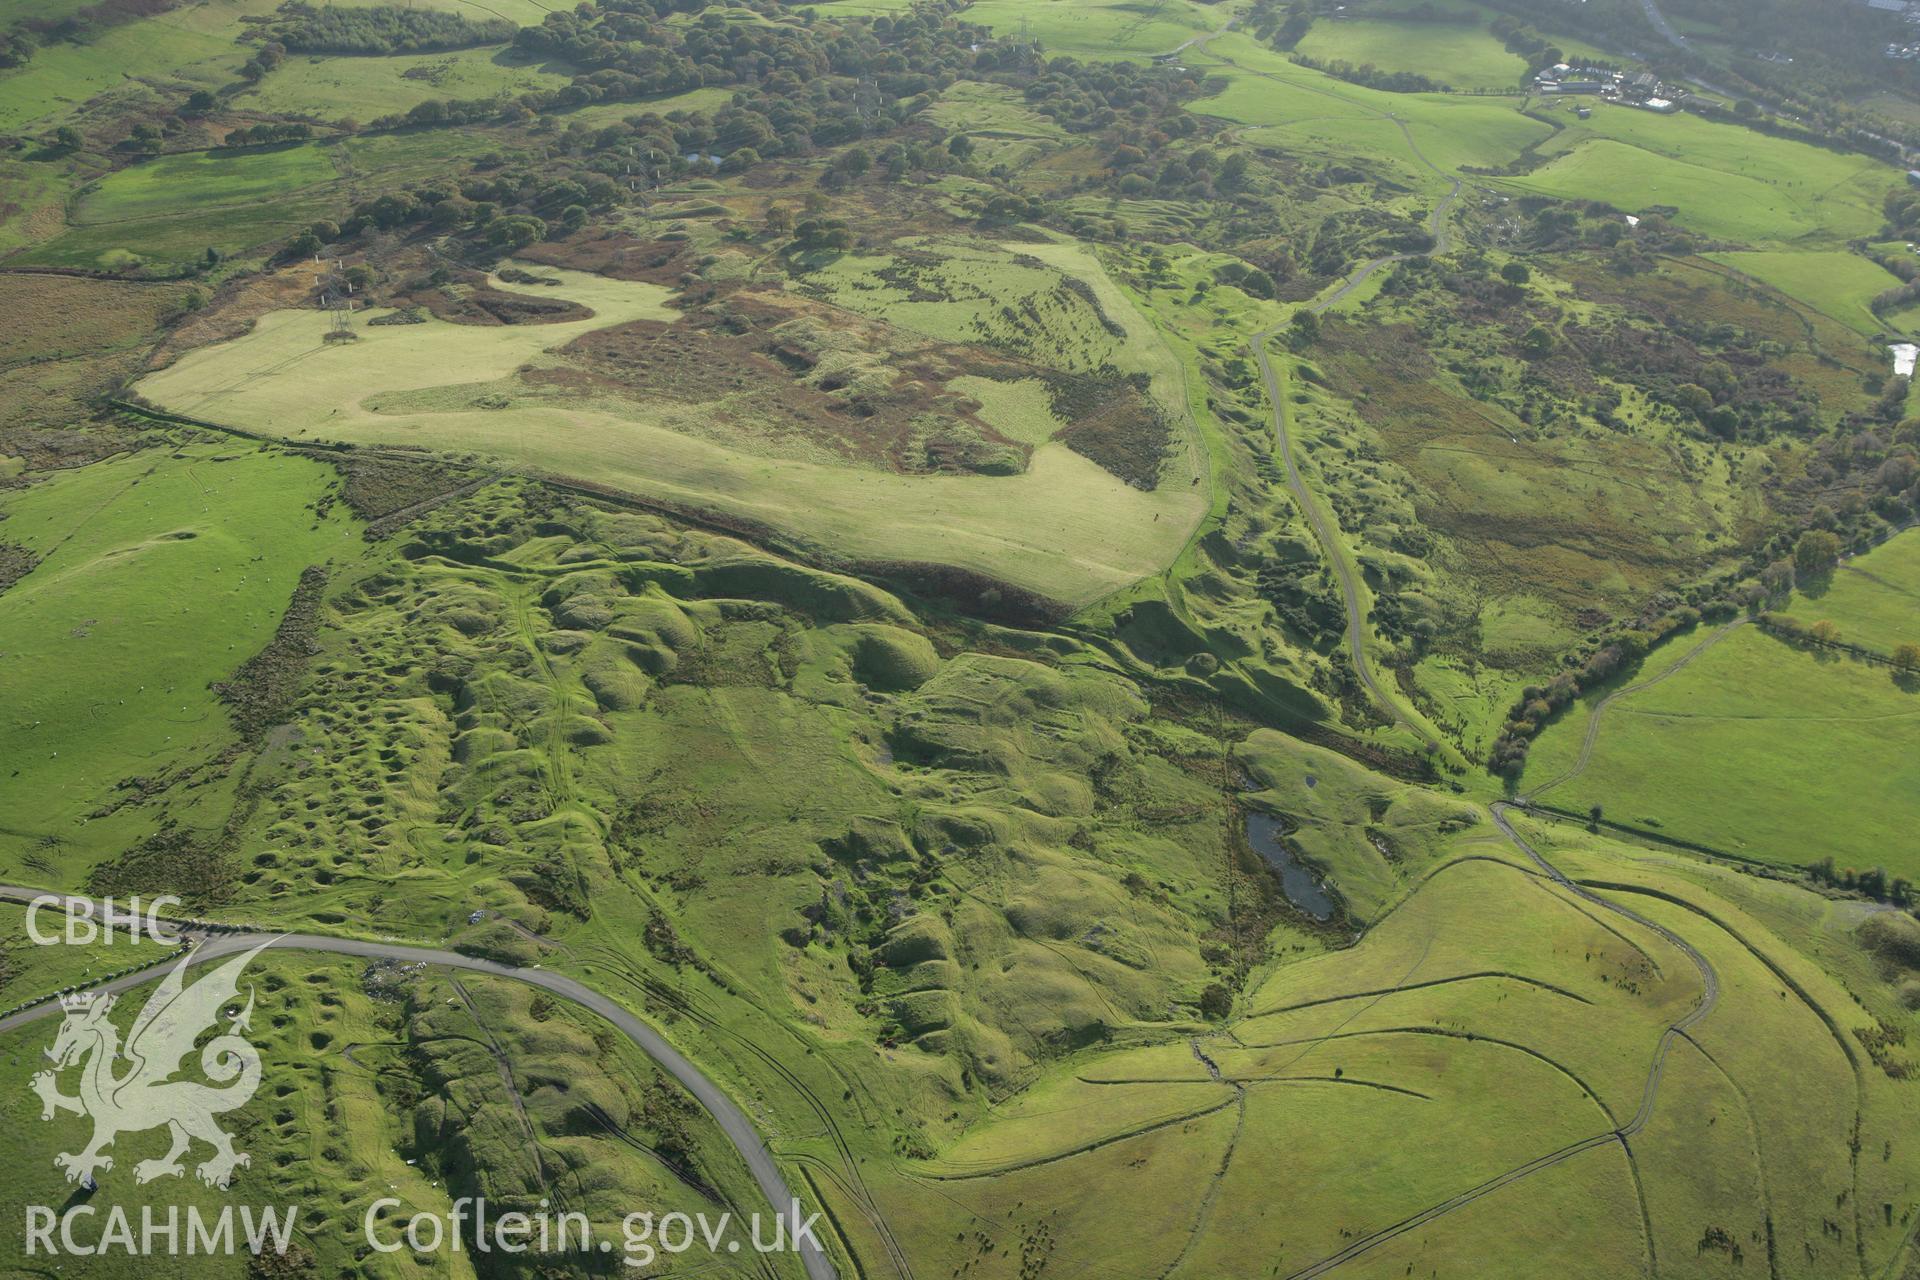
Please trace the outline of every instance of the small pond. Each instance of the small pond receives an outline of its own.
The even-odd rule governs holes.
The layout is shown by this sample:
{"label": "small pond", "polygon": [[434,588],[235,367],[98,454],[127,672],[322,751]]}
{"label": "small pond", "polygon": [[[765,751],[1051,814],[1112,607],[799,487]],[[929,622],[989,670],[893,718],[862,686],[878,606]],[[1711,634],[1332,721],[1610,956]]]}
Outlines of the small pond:
{"label": "small pond", "polygon": [[1326,888],[1297,858],[1284,840],[1286,826],[1282,820],[1270,814],[1254,811],[1247,814],[1246,836],[1250,845],[1279,875],[1284,893],[1295,906],[1316,920],[1327,921],[1335,914],[1337,904]]}

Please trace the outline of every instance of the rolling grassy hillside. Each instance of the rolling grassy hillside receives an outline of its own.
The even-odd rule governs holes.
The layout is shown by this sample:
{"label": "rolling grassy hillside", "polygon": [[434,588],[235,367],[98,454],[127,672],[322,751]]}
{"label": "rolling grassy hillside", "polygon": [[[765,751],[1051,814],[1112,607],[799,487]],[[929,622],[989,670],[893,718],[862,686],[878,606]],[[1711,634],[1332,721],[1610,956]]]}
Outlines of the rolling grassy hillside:
{"label": "rolling grassy hillside", "polygon": [[227,714],[213,689],[271,639],[304,568],[356,550],[349,521],[313,513],[330,482],[326,468],[302,459],[203,445],[107,461],[0,499],[8,541],[37,558],[33,570],[9,588],[0,642],[10,690],[10,713],[0,726],[11,765],[0,782],[12,855],[46,867],[35,879],[54,879],[60,866],[83,866],[151,834],[155,817],[125,803],[142,789],[175,785],[183,817],[203,792],[212,813],[231,800],[232,777],[200,772],[228,737]]}
{"label": "rolling grassy hillside", "polygon": [[[1020,475],[907,477],[756,455],[751,448],[714,443],[679,427],[673,408],[574,406],[515,384],[513,373],[523,364],[592,332],[643,320],[673,322],[660,289],[563,273],[561,290],[594,311],[591,320],[474,330],[444,323],[361,327],[352,346],[327,346],[327,321],[320,313],[290,311],[264,317],[245,338],[193,354],[139,384],[139,393],[176,412],[221,422],[274,421],[288,438],[434,446],[483,454],[508,465],[652,494],[697,510],[718,508],[856,559],[949,562],[1078,605],[1154,571],[1175,556],[1204,506],[1192,480],[1201,464],[1190,444],[1174,453],[1175,478],[1143,493],[1060,444],[1042,444]],[[1071,294],[1063,305],[1080,323],[1048,331],[1031,358],[1083,373],[1110,362],[1143,372],[1161,405],[1180,405],[1179,370],[1138,314],[1112,324],[1126,336],[1116,338],[1100,325],[1128,305],[1109,285],[1093,307]],[[856,299],[864,310],[946,342],[971,340],[1004,298],[1056,292],[1063,276],[1047,266],[1020,267],[1008,252],[971,250],[963,265],[999,264],[1005,275],[970,275],[975,294],[933,304],[894,301],[865,288]],[[1082,272],[1093,265],[1083,252],[1035,247]],[[520,407],[504,417],[480,401],[503,395]]]}
{"label": "rolling grassy hillside", "polygon": [[[632,6],[429,0],[541,28],[506,47],[256,61],[270,0],[197,0],[43,49],[1,81],[0,338],[0,883],[185,897],[192,911],[257,927],[424,945],[575,979],[642,1018],[733,1100],[810,1212],[844,1280],[1536,1276],[1896,1280],[1914,1267],[1920,935],[1910,900],[1920,692],[1885,662],[1914,617],[1917,431],[1867,303],[1894,283],[1855,243],[1905,243],[1895,166],[1713,120],[1524,98],[1498,9],[1377,3],[1314,14],[1299,53],[1491,92],[1388,93],[1297,62],[1272,40],[1286,6],[1085,0]],[[524,983],[283,950],[257,963],[261,1093],[236,1115],[242,1201],[308,1206],[293,1261],[67,1260],[60,1274],[410,1280],[602,1274],[616,1259],[370,1253],[359,1231],[374,1198],[442,1213],[461,1196],[578,1210],[615,1235],[626,1212],[764,1209],[735,1141],[622,1035]],[[50,1162],[86,1125],[42,1120],[30,1087],[52,1020],[0,1043],[0,1169],[29,1203],[76,1195]],[[124,953],[0,944],[0,1005],[99,977]],[[1812,526],[1873,549],[1784,594],[1781,563]],[[699,1256],[638,1272],[799,1278],[798,1261]],[[115,1176],[95,1202],[214,1205],[217,1192]],[[1787,644],[1749,616],[1767,607],[1870,652]],[[297,123],[319,136],[276,146],[221,147],[227,130]],[[1529,7],[1541,40],[1584,51],[1556,9]],[[459,124],[370,121],[446,99]],[[160,1149],[155,1132],[125,1135],[117,1176]]]}

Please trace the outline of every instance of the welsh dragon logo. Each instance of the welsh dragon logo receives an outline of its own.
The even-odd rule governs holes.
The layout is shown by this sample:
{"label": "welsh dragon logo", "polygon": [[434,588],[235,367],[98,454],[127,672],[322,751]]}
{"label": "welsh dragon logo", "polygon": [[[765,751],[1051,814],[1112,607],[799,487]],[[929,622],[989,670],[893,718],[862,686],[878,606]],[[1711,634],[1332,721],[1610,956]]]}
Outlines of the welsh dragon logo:
{"label": "welsh dragon logo", "polygon": [[[199,1068],[213,1084],[176,1078],[203,1032],[216,1027],[223,1007],[237,996],[240,973],[271,941],[236,958],[188,987],[184,982],[188,956],[174,966],[134,1020],[124,1045],[110,1017],[116,997],[85,992],[61,998],[65,1017],[52,1047],[44,1054],[55,1066],[34,1076],[31,1085],[43,1103],[42,1120],[51,1120],[61,1111],[93,1118],[94,1136],[81,1152],[57,1154],[54,1161],[70,1181],[93,1187],[97,1171],[111,1171],[114,1161],[103,1152],[121,1134],[168,1127],[172,1143],[165,1157],[140,1161],[133,1169],[136,1183],[183,1175],[182,1159],[196,1139],[212,1147],[213,1155],[197,1166],[196,1174],[205,1184],[226,1190],[236,1169],[250,1163],[249,1155],[234,1150],[232,1136],[216,1125],[215,1116],[246,1104],[262,1080],[259,1052],[240,1034],[249,1029],[254,997],[250,987],[245,1007],[230,1015],[227,1031],[209,1040],[199,1052]],[[58,1073],[79,1065],[78,1096],[69,1097],[59,1092]]]}

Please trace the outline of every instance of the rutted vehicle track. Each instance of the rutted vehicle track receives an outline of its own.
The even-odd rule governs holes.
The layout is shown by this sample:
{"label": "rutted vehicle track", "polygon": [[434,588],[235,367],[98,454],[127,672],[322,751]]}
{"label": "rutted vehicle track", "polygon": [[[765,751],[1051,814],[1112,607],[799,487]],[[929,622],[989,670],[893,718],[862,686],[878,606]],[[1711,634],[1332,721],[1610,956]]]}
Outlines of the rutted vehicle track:
{"label": "rutted vehicle track", "polygon": [[[1281,326],[1257,333],[1251,344],[1271,408],[1275,438],[1291,494],[1307,520],[1341,589],[1347,620],[1347,644],[1350,661],[1370,697],[1390,718],[1411,730],[1434,752],[1446,751],[1446,745],[1426,727],[1423,720],[1380,684],[1366,655],[1367,614],[1361,603],[1357,572],[1331,521],[1307,485],[1297,461],[1288,425],[1284,394],[1267,347]],[[1452,243],[1448,219],[1461,193],[1463,183],[1455,177],[1450,191],[1435,207],[1428,222],[1435,243],[1422,253],[1395,253],[1370,260],[1355,271],[1339,289],[1307,310],[1318,316],[1348,296],[1380,270],[1395,263],[1448,252]],[[1411,149],[1428,167],[1438,169],[1420,152],[1404,122],[1395,118]]]}
{"label": "rutted vehicle track", "polygon": [[1616,700],[1656,686],[1685,669],[1736,629],[1752,621],[1751,617],[1741,617],[1721,627],[1660,674],[1613,691],[1597,702],[1589,714],[1581,748],[1575,763],[1567,772],[1542,784],[1526,794],[1523,799],[1530,802],[1547,791],[1571,781],[1583,773],[1591,760],[1605,713]]}
{"label": "rutted vehicle track", "polygon": [[1720,988],[1718,973],[1704,955],[1674,931],[1573,881],[1520,836],[1507,817],[1513,806],[1502,801],[1491,806],[1493,820],[1503,834],[1535,864],[1545,876],[1566,893],[1653,932],[1685,955],[1700,974],[1703,990],[1693,1008],[1666,1028],[1656,1046],[1637,1111],[1629,1120],[1615,1128],[1549,1152],[1386,1227],[1359,1238],[1335,1254],[1288,1275],[1287,1280],[1306,1280],[1326,1274],[1361,1254],[1547,1168],[1551,1168],[1585,1152],[1618,1141],[1623,1146],[1650,1121],[1663,1079],[1665,1062],[1674,1042],[1709,1014],[1718,1003]]}

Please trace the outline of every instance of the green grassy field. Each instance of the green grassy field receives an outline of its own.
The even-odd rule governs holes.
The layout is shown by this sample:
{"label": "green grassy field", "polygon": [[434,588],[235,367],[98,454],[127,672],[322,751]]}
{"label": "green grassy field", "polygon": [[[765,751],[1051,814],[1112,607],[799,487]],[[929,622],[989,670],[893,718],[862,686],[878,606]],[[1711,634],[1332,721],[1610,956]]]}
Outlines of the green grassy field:
{"label": "green grassy field", "polygon": [[363,121],[381,115],[405,112],[424,100],[477,99],[564,87],[570,77],[560,71],[514,59],[510,53],[494,46],[441,53],[384,57],[292,57],[236,103],[249,109],[334,120],[344,116]]}
{"label": "green grassy field", "polygon": [[224,258],[244,258],[262,254],[264,248],[324,216],[340,212],[337,205],[323,197],[281,199],[264,204],[75,227],[56,238],[25,249],[15,258],[16,265],[115,270],[124,270],[145,265],[177,269],[202,262],[207,248],[216,248]]}
{"label": "green grassy field", "polygon": [[[1788,866],[1810,866],[1828,857],[1859,870],[1882,864],[1895,875],[1920,875],[1920,860],[1890,833],[1920,818],[1914,807],[1920,759],[1920,700],[1891,680],[1885,668],[1788,646],[1749,626],[1727,636],[1659,685],[1619,698],[1607,709],[1590,762],[1573,776],[1587,722],[1584,701],[1538,739],[1520,788],[1557,807],[1581,812],[1600,804],[1607,819],[1702,844],[1736,856]],[[1657,675],[1710,632],[1675,641],[1638,679]]]}
{"label": "green grassy field", "polygon": [[1889,657],[1900,644],[1920,643],[1920,531],[1908,530],[1864,554],[1848,559],[1824,582],[1804,584],[1784,612],[1808,626],[1823,619],[1839,627],[1841,640]]}
{"label": "green grassy field", "polygon": [[[119,972],[172,958],[177,951],[145,936],[132,937],[121,931],[109,942],[37,944],[27,932],[27,907],[10,902],[0,907],[0,987],[0,1008],[10,1009],[71,988],[89,985]],[[42,937],[62,937],[67,918],[56,909],[43,909],[36,914],[35,927]]]}
{"label": "green grassy field", "polygon": [[[1189,0],[1167,0],[1163,3],[1140,4],[1130,0],[979,0],[968,10],[968,20],[986,25],[1003,37],[1023,35],[1040,42],[1049,53],[1086,58],[1143,60],[1175,50],[1185,43],[1219,28],[1225,18],[1217,9]],[[888,0],[836,0],[832,7],[883,12]]]}
{"label": "green grassy field", "polygon": [[82,180],[76,164],[55,165],[9,159],[0,161],[0,207],[8,210],[7,216],[0,220],[0,253],[7,253],[28,245],[61,225],[65,202]]}
{"label": "green grassy field", "polygon": [[1444,95],[1394,94],[1354,85],[1296,65],[1240,32],[1229,32],[1192,55],[1193,64],[1225,79],[1225,90],[1196,104],[1197,110],[1258,128],[1253,135],[1313,155],[1388,163],[1406,181],[1423,188],[1444,190],[1448,182],[1420,157],[1449,172],[1464,164],[1491,167],[1510,163],[1522,149],[1551,135],[1547,125],[1519,114],[1516,102]]}
{"label": "green grassy field", "polygon": [[524,26],[541,24],[547,14],[556,11],[557,7],[542,0],[485,0],[484,4],[476,0],[419,0],[415,7],[434,9],[476,19],[500,17]]}
{"label": "green grassy field", "polygon": [[1853,253],[1834,251],[1785,252],[1714,253],[1705,256],[1757,280],[1825,314],[1857,332],[1869,337],[1887,330],[1887,326],[1868,306],[1878,294],[1899,287],[1898,279],[1873,262]]}
{"label": "green grassy field", "polygon": [[988,168],[1001,164],[1016,166],[1035,160],[1066,141],[1068,135],[1053,121],[1031,109],[1017,93],[1000,86],[961,81],[948,88],[925,115],[950,131],[966,134],[973,141],[978,162]]}
{"label": "green grassy field", "polygon": [[[1878,1266],[1900,1242],[1902,1227],[1877,1216],[1827,1213],[1832,1197],[1885,1196],[1907,1176],[1881,1161],[1850,1163],[1847,1134],[1894,1141],[1914,1107],[1892,1079],[1856,1080],[1849,1054],[1820,1021],[1869,1026],[1850,993],[1887,1005],[1886,980],[1844,969],[1846,988],[1795,951],[1822,934],[1845,935],[1858,918],[1801,890],[1680,863],[1559,827],[1525,826],[1527,837],[1592,877],[1632,881],[1632,893],[1611,893],[1702,947],[1716,969],[1720,1001],[1696,1047],[1685,1041],[1668,1055],[1651,1116],[1626,1155],[1614,1143],[1525,1175],[1521,1182],[1376,1243],[1374,1232],[1562,1146],[1622,1125],[1639,1104],[1661,1030],[1704,998],[1697,971],[1662,935],[1603,914],[1547,883],[1483,822],[1454,836],[1447,853],[1354,948],[1282,961],[1244,1000],[1228,1034],[1081,1056],[995,1111],[920,1173],[972,1214],[1047,1225],[1041,1239],[1098,1266],[1195,1277],[1228,1273],[1254,1248],[1286,1274],[1353,1246],[1371,1246],[1343,1267],[1368,1276],[1463,1273],[1622,1276],[1658,1257],[1662,1273],[1709,1276],[1769,1248],[1779,1275],[1826,1277],[1861,1253]],[[1099,1234],[1109,1220],[1099,1205],[1129,1204],[1153,1230],[1115,1240]],[[923,1243],[964,1264],[972,1245]],[[1770,965],[1781,966],[1795,986],[1786,1003]],[[1718,924],[1640,892],[1676,897]],[[1788,1058],[1770,1060],[1761,1045],[1792,1044]],[[1716,1223],[1729,1244],[1697,1247]],[[1823,1100],[1803,1108],[1792,1096],[1811,1087]]]}
{"label": "green grassy field", "polygon": [[591,127],[601,127],[651,112],[665,115],[674,111],[713,111],[727,104],[733,95],[726,89],[718,86],[689,90],[680,94],[636,102],[604,103],[589,104],[563,113],[560,118],[568,123],[578,122]]}
{"label": "green grassy field", "polygon": [[1751,242],[1826,246],[1872,233],[1881,224],[1880,201],[1899,176],[1891,167],[1866,157],[1838,153],[1686,115],[1667,116],[1614,104],[1601,104],[1587,122],[1564,117],[1565,126],[1540,152],[1550,160],[1524,177],[1501,180],[1514,189],[1576,199],[1604,200],[1630,212],[1656,206],[1676,206],[1679,222],[1707,234]]}
{"label": "green grassy field", "polygon": [[267,15],[276,7],[272,0],[197,0],[180,8],[135,22],[110,27],[86,44],[58,42],[40,50],[24,67],[0,72],[0,128],[9,131],[49,128],[75,113],[97,95],[110,94],[135,102],[154,99],[152,91],[138,78],[148,77],[211,90],[229,82],[250,53],[237,40],[244,18]]}
{"label": "green grassy field", "polygon": [[[0,669],[11,692],[0,726],[0,751],[11,763],[0,783],[6,845],[18,867],[35,858],[56,865],[83,865],[148,834],[159,815],[116,802],[116,786],[129,778],[160,779],[205,760],[232,736],[226,712],[208,685],[229,675],[272,636],[302,568],[355,549],[351,525],[337,516],[320,519],[304,508],[321,497],[331,473],[312,461],[244,448],[197,445],[174,451],[151,450],[73,471],[51,482],[4,496],[6,538],[42,558],[34,571],[7,591],[5,617],[0,619]],[[218,807],[234,779],[214,775],[179,797],[183,815],[197,798]]]}
{"label": "green grassy field", "polygon": [[1477,13],[1456,22],[1400,21],[1364,18],[1318,20],[1297,46],[1299,53],[1321,62],[1345,61],[1356,66],[1372,65],[1383,71],[1414,73],[1458,89],[1488,88],[1515,91],[1529,68],[1524,59],[1506,50]]}
{"label": "green grassy field", "polygon": [[[193,353],[140,383],[141,393],[179,412],[238,425],[271,421],[289,437],[419,445],[476,452],[529,470],[584,478],[702,508],[721,507],[854,557],[955,563],[1078,605],[1158,570],[1177,553],[1207,502],[1190,480],[1203,464],[1190,442],[1176,455],[1177,479],[1143,493],[1061,444],[1040,447],[1025,472],[1012,476],[904,476],[758,455],[681,430],[672,404],[615,413],[527,397],[512,416],[474,406],[524,363],[591,331],[638,318],[673,320],[661,289],[566,273],[568,295],[595,309],[593,319],[560,324],[477,329],[442,323],[364,328],[352,346],[330,346],[321,339],[329,320],[319,312],[282,312],[264,317],[246,338]],[[1109,314],[1126,317],[1126,339],[1115,339],[1093,321],[1050,337],[1060,348],[1044,354],[1066,360],[1084,338],[1148,373],[1161,404],[1180,405],[1179,370],[1147,325],[1103,280],[1084,250],[1023,246],[1092,282]],[[970,301],[893,304],[861,294],[895,321],[942,337],[971,338],[976,318],[997,306],[999,285],[1053,289],[1059,276],[1013,265],[1009,254],[988,254],[1000,271]]]}
{"label": "green grassy field", "polygon": [[[1668,1133],[1680,1138],[1689,1131],[1724,1153],[1722,1184],[1747,1197],[1737,1236],[1748,1256],[1765,1249],[1766,1233],[1747,1234],[1769,1217],[1778,1265],[1810,1276],[1850,1272],[1864,1255],[1868,1270],[1898,1266],[1887,1258],[1906,1228],[1901,1210],[1873,1212],[1873,1206],[1901,1202],[1910,1174],[1896,1168],[1904,1144],[1896,1135],[1913,1124],[1913,1100],[1901,1081],[1903,1050],[1873,1062],[1860,1047],[1903,1015],[1895,985],[1908,980],[1904,965],[1874,962],[1862,944],[1880,909],[1859,902],[1827,900],[1799,888],[1680,855],[1598,843],[1571,825],[1525,827],[1540,848],[1580,879],[1620,886],[1607,894],[1687,938],[1717,970],[1721,1000],[1693,1037],[1715,1065],[1702,1074],[1714,1088],[1701,1102],[1724,1117],[1710,1126],[1684,1108],[1670,1113]],[[1658,1230],[1664,1215],[1676,1228],[1669,1238],[1697,1245],[1707,1214],[1674,1221],[1702,1201],[1703,1185],[1683,1186],[1650,1163],[1646,1190]],[[1854,1148],[1840,1136],[1858,1117],[1864,1148]],[[1671,1173],[1699,1168],[1698,1146]],[[1731,1122],[1740,1126],[1731,1133],[1713,1131]],[[1663,1259],[1686,1251],[1662,1248]]]}
{"label": "green grassy field", "polygon": [[[144,264],[179,267],[199,263],[210,246],[226,257],[244,257],[322,217],[340,217],[344,203],[342,171],[364,181],[439,172],[490,148],[487,136],[453,129],[364,136],[255,150],[196,152],[161,157],[116,170],[81,195],[67,228],[21,250],[13,260],[20,265],[117,269]],[[209,203],[208,190],[220,192],[220,203]]]}
{"label": "green grassy field", "polygon": [[256,204],[331,182],[339,176],[327,151],[308,145],[293,145],[258,151],[189,153],[162,157],[117,172],[84,193],[74,217],[82,225],[149,219],[208,206]]}

